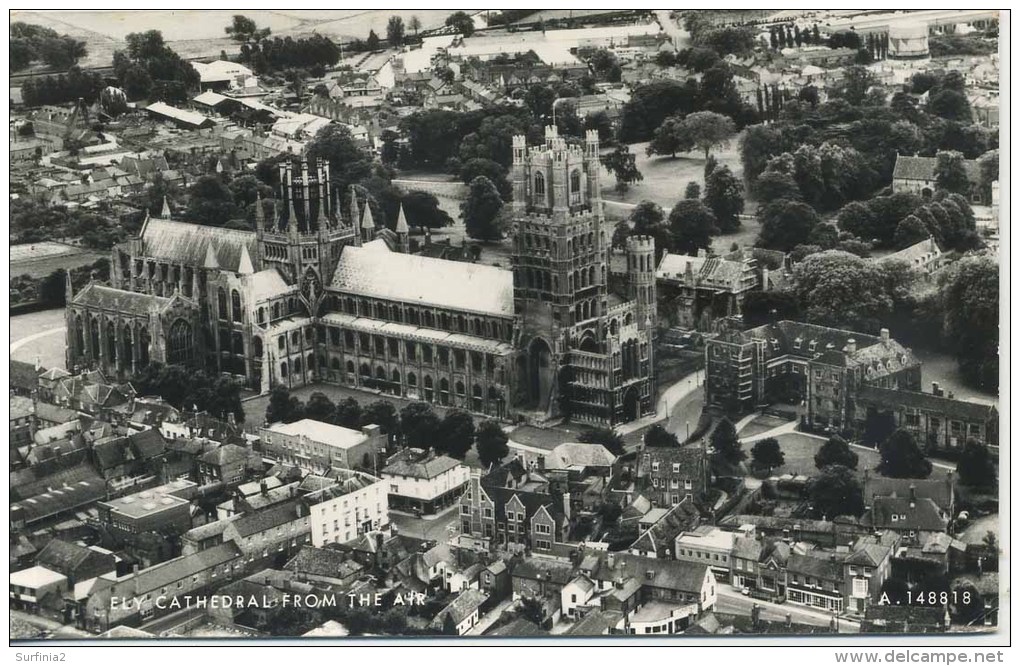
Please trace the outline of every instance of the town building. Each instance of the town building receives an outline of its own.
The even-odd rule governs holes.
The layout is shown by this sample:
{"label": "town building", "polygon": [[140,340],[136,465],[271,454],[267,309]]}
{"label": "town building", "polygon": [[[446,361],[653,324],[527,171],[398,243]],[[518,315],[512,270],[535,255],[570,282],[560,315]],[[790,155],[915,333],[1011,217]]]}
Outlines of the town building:
{"label": "town building", "polygon": [[733,566],[731,559],[733,555],[736,534],[713,526],[706,525],[697,527],[693,532],[683,532],[677,536],[675,543],[675,558],[680,561],[706,565],[710,567],[717,580],[728,580]]}
{"label": "town building", "polygon": [[63,596],[69,589],[68,578],[64,575],[38,565],[30,568],[12,572],[9,579],[10,601],[12,608],[50,617],[56,616],[62,619]]}
{"label": "town building", "polygon": [[482,477],[478,470],[473,470],[466,488],[460,499],[460,515],[462,538],[467,537],[485,549],[498,549],[513,552],[551,552],[556,544],[567,542],[570,525],[570,497],[552,489],[547,481],[535,479],[526,473],[518,479],[507,473],[507,469],[499,468]]}
{"label": "town building", "polygon": [[656,270],[660,317],[674,326],[711,332],[719,319],[741,313],[744,299],[747,293],[761,288],[762,284],[755,259],[749,255],[734,259],[722,257],[709,257],[702,249],[697,256],[664,253]]}
{"label": "town building", "polygon": [[998,428],[999,414],[994,405],[967,401],[954,398],[952,394],[946,395],[937,383],[933,383],[933,393],[925,393],[919,390],[897,390],[875,386],[863,386],[857,396],[856,415],[858,431],[863,432],[869,419],[881,415],[891,415],[894,426],[911,432],[918,444],[932,451],[960,452],[970,439],[998,450]]}
{"label": "town building", "polygon": [[643,491],[658,508],[669,508],[686,501],[696,502],[701,500],[708,488],[709,472],[705,450],[700,443],[681,447],[646,447],[638,453],[637,478]]}
{"label": "town building", "polygon": [[[627,292],[621,296],[609,292],[606,270],[609,245],[603,228],[598,135],[589,131],[582,147],[571,147],[550,127],[544,145],[528,149],[524,136],[514,139],[514,270],[407,255],[407,231],[397,231],[399,253],[373,242],[376,226],[368,205],[332,191],[327,164],[281,164],[281,202],[273,216],[256,207],[256,232],[181,223],[165,217],[146,219],[137,235],[112,250],[111,286],[92,283],[76,293],[67,285],[67,367],[100,368],[117,378],[130,378],[151,362],[213,367],[264,393],[277,384],[295,388],[318,380],[371,389],[502,417],[521,411],[549,415],[565,404],[575,419],[607,424],[631,420],[654,409],[652,336],[655,326],[654,242],[649,238],[630,238]],[[416,275],[414,281],[393,278],[398,275]]]}
{"label": "town building", "polygon": [[[936,176],[937,158],[931,157],[897,155],[892,178],[892,189],[894,193],[907,192],[916,194],[924,200],[932,200],[936,187]],[[980,163],[976,160],[964,160],[964,167],[971,189],[967,197],[973,204],[984,205],[991,205],[991,201],[982,184]]]}
{"label": "town building", "polygon": [[913,269],[927,276],[931,276],[944,265],[945,260],[941,249],[933,237],[929,238],[901,250],[878,259],[878,262],[905,262]]}
{"label": "town building", "polygon": [[388,484],[390,509],[409,510],[422,514],[436,513],[459,501],[470,474],[469,468],[455,459],[429,451],[418,451],[410,449],[403,449],[387,460],[386,465],[380,472],[381,478]]}
{"label": "town building", "polygon": [[296,422],[272,424],[259,430],[264,455],[277,461],[296,465],[309,471],[325,472],[334,467],[351,469],[358,467],[373,470],[387,444],[387,437],[377,425],[365,425],[360,431],[311,419],[302,419]]}
{"label": "town building", "polygon": [[[387,530],[389,525],[387,483],[380,479],[364,473],[341,469],[332,471],[328,480],[309,476],[301,484],[310,491],[302,499],[309,507],[311,526],[311,543],[318,548],[330,543],[345,543],[367,534]],[[313,491],[311,481],[320,481],[324,487]]]}
{"label": "town building", "polygon": [[864,385],[917,391],[920,387],[921,363],[910,351],[894,340],[885,328],[876,336],[793,321],[780,321],[744,331],[729,330],[706,342],[706,403],[734,412],[745,412],[795,392],[803,397],[807,407],[806,420],[813,427],[850,427],[856,420],[856,398]]}

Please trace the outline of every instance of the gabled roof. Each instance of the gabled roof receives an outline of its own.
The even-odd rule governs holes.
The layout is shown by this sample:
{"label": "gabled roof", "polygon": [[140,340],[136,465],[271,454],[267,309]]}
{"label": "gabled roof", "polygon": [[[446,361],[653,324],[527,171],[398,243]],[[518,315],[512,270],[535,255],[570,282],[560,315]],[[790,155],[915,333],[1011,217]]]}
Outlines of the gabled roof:
{"label": "gabled roof", "polygon": [[591,467],[611,467],[616,461],[616,457],[603,446],[598,444],[584,443],[565,443],[558,446],[549,454],[545,458],[545,469],[569,469]]}
{"label": "gabled roof", "polygon": [[347,554],[337,550],[320,548],[306,545],[283,567],[287,570],[306,574],[343,579],[356,575],[365,568],[355,561],[348,558]]}
{"label": "gabled roof", "polygon": [[[934,181],[937,164],[937,157],[928,157],[897,155],[893,173],[893,179]],[[980,170],[980,164],[975,160],[964,160],[964,168],[971,183],[977,183],[981,181]]]}
{"label": "gabled roof", "polygon": [[[332,290],[413,304],[429,304],[460,311],[507,316],[513,315],[513,277],[511,271],[491,266],[433,259],[416,255],[370,251],[357,247],[345,247],[330,286]],[[414,275],[414,280],[393,280],[392,275]],[[458,285],[457,289],[449,289],[450,285]]]}
{"label": "gabled roof", "polygon": [[423,458],[414,454],[409,449],[405,449],[389,459],[386,466],[381,471],[381,475],[402,476],[420,479],[433,479],[455,468],[461,464],[459,461],[444,455],[437,456],[429,454]]}
{"label": "gabled roof", "polygon": [[57,539],[53,539],[47,543],[36,559],[37,563],[55,571],[59,571],[72,576],[76,570],[90,560],[100,559],[105,561],[111,571],[115,568],[115,558],[111,555],[105,554],[77,544]]}
{"label": "gabled roof", "polygon": [[[301,517],[298,506],[302,506],[299,500],[281,503],[255,513],[244,515],[233,523],[238,534],[243,538],[280,526],[296,521]],[[302,509],[304,518],[308,516],[308,512]]]}
{"label": "gabled roof", "polygon": [[824,552],[803,554],[792,551],[787,561],[787,569],[791,573],[831,580],[842,579],[843,573],[842,558],[834,553]]}
{"label": "gabled roof", "polygon": [[873,507],[871,512],[866,512],[861,523],[869,523],[873,527],[878,529],[935,531],[940,532],[946,530],[946,520],[942,518],[939,508],[930,498],[918,498],[913,501],[908,497],[879,497],[872,500]]}
{"label": "gabled roof", "polygon": [[997,409],[992,405],[979,403],[921,392],[898,389],[890,389],[872,385],[861,386],[858,399],[889,406],[894,405],[920,410],[936,412],[949,419],[956,419],[982,423],[997,420]]}
{"label": "gabled roof", "polygon": [[931,479],[897,479],[868,474],[864,480],[864,496],[866,501],[876,496],[894,496],[905,498],[910,496],[910,490],[913,485],[915,497],[932,499],[942,510],[948,511],[954,506],[955,482],[947,477]]}
{"label": "gabled roof", "polygon": [[448,605],[441,611],[437,615],[433,621],[432,625],[441,627],[449,615],[454,624],[459,624],[466,618],[474,612],[488,599],[488,595],[484,592],[474,589],[469,589],[462,592]]}
{"label": "gabled roof", "polygon": [[10,362],[10,385],[28,392],[33,391],[38,388],[40,373],[33,364],[11,359]]}
{"label": "gabled roof", "polygon": [[[241,552],[233,542],[228,542],[188,555],[182,556],[140,571],[135,575],[136,587],[135,594],[141,595],[167,587],[177,581],[240,558]],[[118,582],[130,580],[130,575],[124,578],[118,579]]]}
{"label": "gabled roof", "polygon": [[667,589],[700,595],[704,581],[709,571],[707,565],[673,560],[668,560],[639,556],[620,552],[614,553],[599,551],[589,553],[585,555],[579,568],[596,580],[613,582],[630,578],[637,578],[645,585],[661,589]]}
{"label": "gabled roof", "polygon": [[254,232],[180,222],[151,217],[143,227],[141,236],[143,243],[142,256],[167,260],[193,267],[204,267],[207,253],[211,251],[218,267],[235,273],[239,271],[243,246],[247,247],[250,256],[257,256],[256,237]]}
{"label": "gabled roof", "polygon": [[141,316],[147,316],[152,310],[159,311],[169,304],[172,299],[109,287],[95,283],[91,283],[75,295],[72,302],[77,305],[83,305],[91,309],[101,309]]}

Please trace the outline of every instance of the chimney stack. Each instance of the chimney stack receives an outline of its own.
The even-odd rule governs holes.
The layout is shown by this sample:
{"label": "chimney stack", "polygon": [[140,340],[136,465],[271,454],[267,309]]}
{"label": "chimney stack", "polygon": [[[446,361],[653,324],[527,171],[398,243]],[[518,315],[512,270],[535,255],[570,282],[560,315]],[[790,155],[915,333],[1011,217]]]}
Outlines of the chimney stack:
{"label": "chimney stack", "polygon": [[934,396],[941,397],[943,393],[938,382],[932,381],[932,393]]}
{"label": "chimney stack", "polygon": [[888,344],[890,339],[890,332],[888,328],[883,327],[880,331],[880,338],[883,343]]}
{"label": "chimney stack", "polygon": [[846,343],[845,350],[848,353],[852,353],[856,352],[857,347],[855,338],[849,338]]}
{"label": "chimney stack", "polygon": [[909,486],[909,490],[910,508],[914,508],[916,501],[916,487],[913,483]]}

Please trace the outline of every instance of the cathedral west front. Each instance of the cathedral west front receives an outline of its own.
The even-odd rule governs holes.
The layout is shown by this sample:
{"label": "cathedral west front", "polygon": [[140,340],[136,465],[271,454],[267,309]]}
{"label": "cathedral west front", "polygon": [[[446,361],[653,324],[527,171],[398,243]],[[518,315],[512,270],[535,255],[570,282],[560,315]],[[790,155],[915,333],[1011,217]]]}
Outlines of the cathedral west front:
{"label": "cathedral west front", "polygon": [[402,209],[394,232],[375,224],[370,207],[352,190],[345,199],[331,187],[328,164],[304,161],[280,164],[280,188],[271,215],[258,205],[254,232],[197,225],[171,219],[169,208],[145,221],[138,235],[112,249],[110,286],[94,282],[67,296],[67,369],[98,369],[125,381],[149,363],[190,365],[231,375],[253,391],[328,382],[508,419],[519,416],[538,421],[559,416],[604,425],[626,422],[654,410],[653,351],[655,328],[654,242],[640,235],[627,240],[624,286],[610,290],[609,265],[610,250],[602,204],[598,134],[589,131],[580,144],[570,143],[550,127],[541,146],[527,146],[523,136],[513,138],[512,269],[432,258],[409,253],[408,226]]}

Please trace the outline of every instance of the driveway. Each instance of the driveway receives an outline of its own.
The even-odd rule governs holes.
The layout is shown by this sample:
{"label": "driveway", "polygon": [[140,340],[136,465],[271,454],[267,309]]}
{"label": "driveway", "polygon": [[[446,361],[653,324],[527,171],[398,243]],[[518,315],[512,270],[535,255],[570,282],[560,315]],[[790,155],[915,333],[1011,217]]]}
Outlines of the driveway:
{"label": "driveway", "polygon": [[391,526],[397,527],[399,533],[416,538],[436,541],[440,543],[446,543],[459,532],[458,520],[459,510],[459,504],[454,504],[436,517],[420,518],[404,513],[391,511],[389,515]]}

